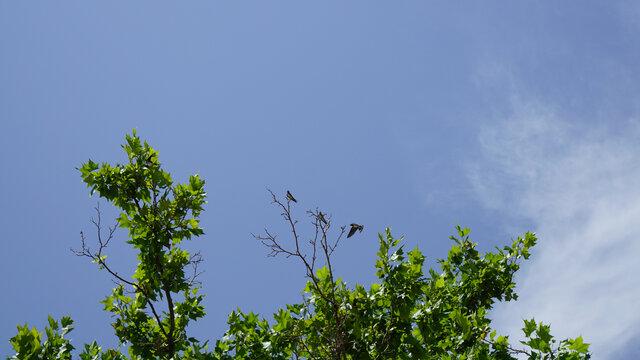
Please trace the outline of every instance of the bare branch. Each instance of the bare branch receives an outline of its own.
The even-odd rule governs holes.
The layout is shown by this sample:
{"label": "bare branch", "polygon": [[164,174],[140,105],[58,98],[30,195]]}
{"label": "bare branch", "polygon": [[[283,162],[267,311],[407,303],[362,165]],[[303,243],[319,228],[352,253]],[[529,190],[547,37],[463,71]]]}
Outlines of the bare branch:
{"label": "bare branch", "polygon": [[[314,235],[308,242],[310,246],[311,256],[307,255],[301,248],[300,238],[297,231],[296,225],[298,221],[293,219],[291,212],[291,201],[295,200],[288,190],[285,201],[280,201],[271,189],[267,189],[272,198],[272,203],[281,209],[281,215],[289,224],[293,237],[294,244],[290,249],[277,240],[275,236],[265,229],[265,235],[251,235],[257,240],[270,249],[269,257],[274,257],[283,253],[287,258],[292,256],[300,259],[305,266],[306,274],[313,284],[316,292],[326,303],[332,307],[335,324],[335,328],[324,331],[320,331],[319,335],[327,340],[331,350],[327,349],[337,359],[346,359],[344,324],[348,316],[348,312],[342,311],[337,299],[336,287],[331,260],[331,256],[337,247],[342,237],[345,233],[345,226],[341,227],[340,232],[335,241],[330,241],[328,232],[331,227],[331,215],[322,212],[318,209],[307,211],[314,227]],[[329,291],[325,290],[320,286],[319,281],[315,274],[317,254],[319,250],[323,254],[328,268],[331,286]],[[302,345],[306,347],[305,342],[301,341]]]}
{"label": "bare branch", "polygon": [[[149,297],[148,291],[141,285],[123,278],[110,268],[105,261],[105,256],[102,255],[102,251],[106,248],[110,241],[113,237],[117,226],[109,227],[107,239],[103,241],[102,235],[101,212],[98,204],[95,209],[97,213],[97,220],[92,217],[90,221],[96,228],[99,248],[97,253],[91,251],[86,245],[86,241],[83,231],[80,232],[81,238],[81,250],[74,250],[72,247],[71,250],[75,255],[88,257],[105,269],[114,277],[122,283],[113,282],[120,286],[123,283],[133,287],[136,290],[133,292],[140,292],[144,294],[145,299],[155,318],[158,324],[162,324],[162,323]],[[166,332],[161,325],[160,328],[164,335],[167,336]]]}
{"label": "bare branch", "polygon": [[203,261],[200,251],[195,252],[197,253],[192,254],[189,258],[189,263],[192,265],[193,269],[193,274],[190,280],[189,281],[189,285],[194,285],[192,284],[200,285],[201,283],[200,281],[196,281],[196,278],[203,273],[205,272],[203,271],[198,272],[198,268],[199,264]]}
{"label": "bare branch", "polygon": [[76,256],[85,256],[90,258],[95,262],[99,263],[99,265],[105,269],[113,276],[122,282],[134,287],[136,284],[125,279],[120,276],[108,266],[105,260],[105,256],[102,255],[103,250],[106,248],[113,237],[117,226],[108,227],[108,235],[106,240],[103,240],[102,235],[101,212],[98,204],[95,209],[97,213],[97,219],[91,218],[91,222],[96,228],[97,236],[99,247],[97,253],[90,250],[86,245],[86,241],[83,231],[80,232],[81,240],[81,250],[70,249]]}

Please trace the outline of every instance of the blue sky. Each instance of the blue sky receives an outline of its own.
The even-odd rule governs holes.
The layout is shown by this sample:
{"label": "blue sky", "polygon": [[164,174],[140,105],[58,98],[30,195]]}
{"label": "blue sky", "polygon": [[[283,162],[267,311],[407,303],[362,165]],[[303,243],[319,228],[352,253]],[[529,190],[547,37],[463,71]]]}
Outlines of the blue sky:
{"label": "blue sky", "polygon": [[[283,194],[288,188],[298,197],[297,214],[305,225],[305,210],[319,208],[332,214],[334,224],[363,223],[366,231],[342,243],[335,257],[337,272],[350,284],[373,282],[377,234],[390,226],[409,248],[420,247],[432,267],[451,245],[447,239],[457,222],[471,228],[471,236],[485,251],[529,230],[537,232],[540,242],[519,276],[519,302],[498,306],[493,314],[496,328],[516,338],[524,316],[548,322],[559,338],[583,335],[599,359],[631,359],[640,349],[640,264],[635,257],[640,247],[635,235],[640,229],[640,100],[640,7],[634,2],[487,2],[459,5],[444,2],[232,2],[194,1],[177,5],[169,2],[0,2],[0,154],[2,161],[0,220],[4,250],[0,252],[2,339],[13,337],[16,324],[27,322],[42,329],[48,313],[58,317],[70,314],[76,321],[75,346],[95,340],[108,347],[117,343],[99,302],[110,291],[111,279],[87,260],[75,257],[68,248],[79,246],[79,230],[90,234],[97,198],[90,198],[75,168],[89,159],[113,163],[126,161],[120,145],[133,129],[159,151],[162,164],[179,182],[196,172],[206,179],[209,202],[201,218],[206,235],[189,243],[188,248],[202,250],[207,314],[192,330],[202,339],[221,338],[228,314],[236,307],[269,316],[282,305],[300,301],[304,269],[292,259],[264,257],[268,251],[250,236],[267,227],[285,240],[287,232],[264,188]],[[109,257],[122,273],[133,270],[135,254],[125,246],[126,232],[119,231]],[[117,214],[101,201],[105,220]],[[7,340],[0,348],[3,354],[12,354]]]}

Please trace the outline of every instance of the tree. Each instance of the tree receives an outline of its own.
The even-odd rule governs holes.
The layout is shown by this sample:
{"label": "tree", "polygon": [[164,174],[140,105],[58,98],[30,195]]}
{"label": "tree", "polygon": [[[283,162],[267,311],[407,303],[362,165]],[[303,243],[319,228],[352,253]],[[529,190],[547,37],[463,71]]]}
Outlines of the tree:
{"label": "tree", "polygon": [[[302,244],[298,222],[292,213],[291,202],[297,202],[288,190],[283,201],[270,191],[273,200],[291,229],[291,244],[280,243],[267,229],[265,235],[253,235],[271,250],[270,256],[284,255],[298,259],[304,265],[307,282],[302,303],[286,305],[274,314],[272,324],[253,313],[244,313],[239,309],[230,314],[226,334],[210,350],[208,344],[187,335],[187,325],[205,316],[197,280],[197,265],[202,261],[198,253],[191,255],[180,248],[181,241],[204,234],[198,222],[206,197],[203,180],[196,175],[190,177],[188,184],[174,184],[169,173],[162,170],[157,151],[141,140],[134,131],[123,146],[129,160],[123,165],[97,164],[90,160],[78,169],[90,190],[122,210],[117,220],[118,226],[129,230],[129,243],[138,251],[138,265],[131,279],[125,278],[109,266],[104,252],[117,228],[110,226],[105,236],[98,207],[96,219],[91,219],[97,230],[98,249],[91,252],[81,232],[81,249],[73,251],[78,255],[89,257],[119,283],[102,302],[104,309],[114,314],[114,332],[128,353],[112,349],[103,350],[96,342],[85,344],[79,359],[447,359],[513,359],[518,356],[534,359],[589,359],[588,346],[580,337],[556,342],[550,334],[548,325],[527,320],[523,329],[526,339],[523,349],[512,348],[507,338],[492,331],[487,313],[495,302],[516,300],[514,277],[521,260],[529,257],[529,249],[536,244],[535,234],[527,233],[501,249],[481,255],[470,240],[468,229],[457,226],[447,258],[440,260],[440,270],[423,271],[424,255],[417,249],[407,252],[389,229],[379,235],[380,247],[375,267],[379,281],[366,288],[360,285],[350,288],[334,272],[330,259],[346,231],[344,227],[331,239],[331,216],[317,209],[306,212],[311,220],[313,237],[309,244]],[[17,353],[9,359],[71,359],[73,347],[64,336],[73,329],[71,317],[64,317],[58,322],[50,317],[45,331],[48,339],[43,342],[41,333],[25,324],[10,341]],[[188,266],[194,267],[191,275],[187,275]]]}

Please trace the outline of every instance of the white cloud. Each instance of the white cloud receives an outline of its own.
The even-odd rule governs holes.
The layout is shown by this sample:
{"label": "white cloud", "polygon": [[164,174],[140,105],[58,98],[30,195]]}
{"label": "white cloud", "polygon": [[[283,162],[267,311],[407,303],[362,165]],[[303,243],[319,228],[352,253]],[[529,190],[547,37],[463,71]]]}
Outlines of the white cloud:
{"label": "white cloud", "polygon": [[515,340],[521,335],[522,320],[535,316],[536,320],[551,324],[553,334],[559,339],[582,335],[585,341],[593,344],[591,348],[597,358],[605,359],[631,339],[640,335],[640,239],[640,128],[637,123],[627,122],[622,130],[559,119],[554,110],[541,105],[514,100],[512,115],[497,126],[485,129],[479,135],[482,151],[481,160],[469,168],[468,173],[477,195],[483,203],[499,212],[529,219],[535,223],[539,242],[531,259],[524,264],[518,278],[518,302],[499,305],[493,313],[495,327]]}

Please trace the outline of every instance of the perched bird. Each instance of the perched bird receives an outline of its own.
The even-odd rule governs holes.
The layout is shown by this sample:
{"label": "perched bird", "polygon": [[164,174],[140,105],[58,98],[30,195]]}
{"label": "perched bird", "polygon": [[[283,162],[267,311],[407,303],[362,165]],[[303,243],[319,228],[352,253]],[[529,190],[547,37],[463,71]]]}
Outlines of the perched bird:
{"label": "perched bird", "polygon": [[318,212],[318,216],[319,220],[325,223],[326,225],[327,223],[327,221],[324,216],[322,212]]}
{"label": "perched bird", "polygon": [[356,231],[358,231],[362,232],[365,226],[354,223],[352,223],[350,224],[351,228],[347,236],[347,238],[348,238],[354,235]]}
{"label": "perched bird", "polygon": [[297,201],[292,195],[288,189],[286,195],[287,200],[289,200],[297,203]]}

